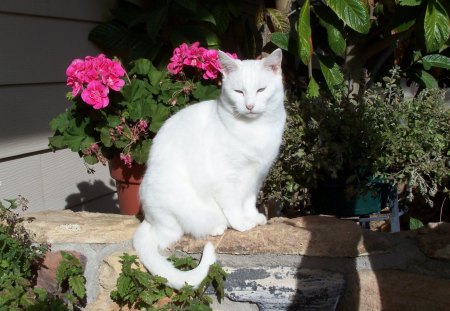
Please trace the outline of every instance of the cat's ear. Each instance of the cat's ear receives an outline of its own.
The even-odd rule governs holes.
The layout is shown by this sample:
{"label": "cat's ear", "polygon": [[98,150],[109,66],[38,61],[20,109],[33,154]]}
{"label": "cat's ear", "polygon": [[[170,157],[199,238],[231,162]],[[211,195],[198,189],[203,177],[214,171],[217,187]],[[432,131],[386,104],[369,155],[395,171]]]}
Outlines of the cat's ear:
{"label": "cat's ear", "polygon": [[225,53],[219,50],[218,52],[219,60],[221,67],[221,71],[224,76],[225,76],[232,72],[237,70],[238,68],[238,63],[239,61],[234,59]]}
{"label": "cat's ear", "polygon": [[263,63],[264,67],[268,68],[276,74],[281,73],[282,53],[281,49],[279,48],[274,51],[268,56],[263,59]]}

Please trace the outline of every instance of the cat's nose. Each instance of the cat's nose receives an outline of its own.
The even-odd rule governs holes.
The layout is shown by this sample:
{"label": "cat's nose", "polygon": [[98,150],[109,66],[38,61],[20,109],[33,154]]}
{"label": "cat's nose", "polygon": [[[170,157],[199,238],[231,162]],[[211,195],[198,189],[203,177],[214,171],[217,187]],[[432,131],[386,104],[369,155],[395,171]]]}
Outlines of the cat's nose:
{"label": "cat's nose", "polygon": [[256,106],[253,104],[247,104],[245,105],[248,110],[250,111]]}

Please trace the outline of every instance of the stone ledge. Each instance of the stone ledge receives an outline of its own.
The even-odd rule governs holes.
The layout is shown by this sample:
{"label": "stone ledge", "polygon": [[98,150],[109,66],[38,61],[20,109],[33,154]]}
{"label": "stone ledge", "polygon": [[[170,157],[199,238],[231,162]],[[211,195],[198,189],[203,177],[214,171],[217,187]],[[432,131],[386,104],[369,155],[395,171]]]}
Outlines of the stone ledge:
{"label": "stone ledge", "polygon": [[[449,260],[450,238],[450,223],[433,224],[415,232],[403,232],[395,234],[365,231],[353,222],[325,216],[310,216],[295,219],[277,218],[271,219],[268,224],[243,233],[228,229],[223,236],[195,240],[185,235],[172,249],[186,253],[200,253],[207,239],[216,245],[219,260],[230,273],[226,286],[226,294],[229,299],[243,302],[239,305],[230,303],[213,310],[255,310],[255,304],[243,303],[248,300],[259,305],[260,310],[283,310],[292,306],[310,309],[314,306],[329,306],[333,310],[338,301],[343,309],[353,305],[365,310],[393,305],[397,298],[411,301],[410,306],[414,309],[413,304],[428,305],[430,310],[439,309],[444,298],[445,291],[435,290],[435,284],[444,289],[450,289],[450,264]],[[33,222],[26,224],[27,229],[36,236],[36,241],[52,243],[52,251],[65,250],[77,252],[86,259],[86,272],[88,295],[88,310],[109,310],[115,308],[108,295],[114,287],[117,276],[120,272],[119,257],[123,252],[133,253],[131,246],[132,235],[139,222],[135,217],[97,213],[62,211],[48,211],[27,215],[36,218]],[[396,290],[380,290],[397,285]],[[408,289],[402,292],[403,283],[408,285]]]}
{"label": "stone ledge", "polygon": [[173,246],[171,250],[180,250],[187,253],[200,253],[207,240],[211,241],[215,246],[217,253],[241,255],[260,254],[280,254],[331,257],[354,257],[371,253],[372,254],[386,252],[393,247],[392,241],[388,238],[388,234],[370,232],[364,230],[354,222],[327,216],[308,216],[293,219],[281,218],[273,218],[264,226],[258,226],[247,232],[240,232],[228,229],[222,236],[196,239],[186,236]]}
{"label": "stone ledge", "polygon": [[45,243],[118,243],[131,240],[139,221],[136,217],[123,215],[85,212],[75,212],[68,210],[62,211],[48,211],[24,214],[25,216],[34,220],[31,222],[25,222],[25,226],[28,231],[35,235],[36,242]]}

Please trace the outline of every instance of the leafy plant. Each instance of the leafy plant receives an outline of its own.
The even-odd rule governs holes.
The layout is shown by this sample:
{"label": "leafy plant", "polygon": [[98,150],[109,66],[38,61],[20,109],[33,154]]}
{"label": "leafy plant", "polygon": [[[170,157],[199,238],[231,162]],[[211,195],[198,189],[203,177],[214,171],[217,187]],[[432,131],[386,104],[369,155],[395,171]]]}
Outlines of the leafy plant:
{"label": "leafy plant", "polygon": [[[152,275],[147,272],[142,270],[137,260],[137,256],[125,253],[121,256],[122,270],[117,281],[117,290],[111,291],[111,298],[120,306],[121,310],[125,306],[131,308],[149,310],[212,310],[209,306],[212,301],[206,293],[207,288],[212,285],[219,302],[224,298],[224,282],[227,275],[222,268],[217,264],[212,265],[207,276],[195,291],[189,284],[179,290],[175,290],[165,285],[166,279],[161,277]],[[169,258],[177,269],[186,270],[195,268],[198,264],[192,257],[178,258],[173,256]]]}
{"label": "leafy plant", "polygon": [[[37,270],[42,266],[43,257],[49,249],[49,245],[34,243],[22,223],[26,221],[33,221],[19,216],[17,209],[26,210],[28,201],[20,195],[17,199],[5,200],[9,205],[5,205],[0,201],[0,310],[18,310],[43,311],[50,310],[55,311],[78,310],[85,305],[82,299],[85,293],[83,271],[78,260],[68,253],[63,253],[63,260],[57,268],[57,278],[60,286],[63,285],[59,294],[49,294],[45,289],[36,287]],[[65,281],[69,284],[67,290],[64,285]],[[61,297],[66,298],[66,303]],[[76,296],[72,295],[73,291]]]}
{"label": "leafy plant", "polygon": [[288,119],[279,161],[274,166],[266,182],[260,202],[266,204],[274,200],[281,205],[285,213],[290,214],[311,212],[310,201],[311,190],[317,187],[319,181],[338,177],[342,178],[344,173],[348,189],[352,192],[368,189],[367,177],[395,187],[404,183],[411,190],[404,199],[422,201],[432,206],[435,195],[443,191],[450,175],[450,111],[445,107],[443,90],[424,90],[414,98],[405,100],[403,90],[399,85],[400,75],[399,68],[394,68],[382,83],[378,83],[362,90],[361,95],[355,98],[339,95],[297,99],[291,94],[287,103]]}
{"label": "leafy plant", "polygon": [[[72,92],[67,96],[73,103],[67,110],[56,117],[49,123],[55,135],[49,138],[49,146],[54,149],[68,148],[74,152],[78,152],[87,164],[94,164],[100,162],[104,164],[115,156],[119,156],[126,165],[131,166],[133,162],[143,165],[146,161],[153,137],[168,117],[189,103],[216,98],[219,93],[217,71],[215,78],[204,79],[202,70],[187,71],[188,66],[182,67],[178,74],[171,74],[166,70],[159,70],[147,59],[140,59],[132,62],[127,75],[117,60],[109,60],[104,55],[100,55],[95,58],[87,57],[83,60],[74,60],[68,69],[68,85],[72,86]],[[218,60],[212,58],[203,61],[206,65]],[[93,171],[88,167],[88,172]]]}
{"label": "leafy plant", "polygon": [[62,294],[62,298],[72,307],[79,307],[84,304],[84,300],[86,296],[86,290],[85,286],[86,280],[83,274],[83,269],[79,260],[79,259],[70,253],[61,251],[62,259],[57,268],[56,273],[56,279],[57,283],[61,290]]}
{"label": "leafy plant", "polygon": [[[288,1],[289,5],[282,9],[266,8],[262,9],[257,19],[257,27],[264,27],[270,30],[262,32],[264,42],[270,42],[291,53],[294,60],[290,60],[289,70],[292,79],[298,83],[312,96],[318,96],[319,87],[333,92],[344,87],[344,79],[351,88],[345,91],[356,93],[366,72],[373,82],[387,74],[388,69],[395,65],[401,66],[405,77],[418,83],[424,88],[448,85],[450,62],[448,44],[450,33],[449,1],[439,0],[395,0],[375,1],[347,0],[303,0],[301,1]],[[290,22],[290,28],[275,26],[281,23],[285,24],[288,18]],[[307,77],[296,81],[296,76]],[[296,60],[300,60],[300,66],[296,66]]]}
{"label": "leafy plant", "polygon": [[33,291],[33,282],[36,277],[36,270],[44,255],[48,249],[48,245],[40,244],[35,245],[32,241],[29,235],[23,226],[24,218],[20,217],[16,210],[19,209],[26,210],[28,201],[21,196],[16,199],[10,200],[4,200],[9,204],[5,205],[0,201],[0,310],[19,310],[33,305],[37,300],[36,295]]}
{"label": "leafy plant", "polygon": [[159,68],[166,65],[173,49],[184,42],[191,43],[197,41],[209,48],[219,48],[221,42],[220,36],[234,27],[241,15],[240,1],[236,0],[215,1],[199,0],[193,0],[189,1],[177,0],[166,1],[162,0],[142,2],[138,4],[134,1],[127,1],[123,0],[118,2],[117,8],[111,9],[112,19],[95,27],[89,34],[89,39],[105,51],[113,55],[117,55],[126,60],[135,60],[141,58],[147,58]]}

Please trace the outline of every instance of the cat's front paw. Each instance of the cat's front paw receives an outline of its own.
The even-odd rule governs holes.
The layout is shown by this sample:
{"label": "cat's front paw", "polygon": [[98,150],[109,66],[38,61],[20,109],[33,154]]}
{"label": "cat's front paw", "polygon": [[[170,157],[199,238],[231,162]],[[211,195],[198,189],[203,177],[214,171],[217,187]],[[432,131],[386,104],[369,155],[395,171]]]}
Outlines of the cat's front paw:
{"label": "cat's front paw", "polygon": [[236,230],[242,232],[247,231],[255,227],[257,224],[253,221],[247,218],[241,218],[230,223],[231,227]]}
{"label": "cat's front paw", "polygon": [[267,219],[265,215],[261,213],[259,213],[257,214],[252,217],[254,221],[255,221],[257,225],[265,225],[267,223]]}
{"label": "cat's front paw", "polygon": [[220,225],[213,229],[213,230],[210,235],[213,236],[218,236],[224,234],[225,230],[227,229],[227,225]]}

